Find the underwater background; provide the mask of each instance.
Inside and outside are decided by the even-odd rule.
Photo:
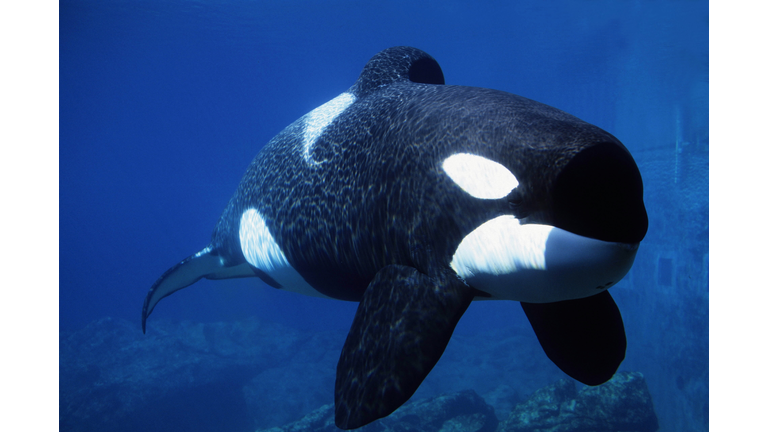
[[[319,299],[276,290],[257,279],[200,281],[158,304],[142,336],[139,313],[150,285],[168,268],[207,245],[214,226],[253,157],[271,137],[302,115],[351,87],[368,59],[384,48],[406,44],[426,51],[441,64],[447,84],[487,87],[513,93],[562,109],[615,135],[632,153],[643,176],[650,227],[631,271],[611,292],[623,315],[628,342],[627,356],[619,371],[643,373],[662,432],[709,430],[709,112],[708,2],[702,1],[474,1],[288,1],[66,0],[59,2],[60,96],[60,218],[59,301],[60,358],[59,417],[60,430],[97,430],[107,424],[113,430],[256,430],[286,424],[333,400],[335,364],[357,304]],[[472,389],[494,407],[500,420],[535,390],[566,377],[545,357],[519,305],[514,302],[475,302],[464,315],[445,354],[413,399]],[[184,392],[162,392],[178,386]]]

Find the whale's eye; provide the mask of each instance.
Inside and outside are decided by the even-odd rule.
[[[498,199],[506,197],[519,183],[514,175],[505,167],[499,163],[481,156],[465,153],[457,153],[443,160],[442,168],[451,179],[466,192],[476,198],[483,199]]]

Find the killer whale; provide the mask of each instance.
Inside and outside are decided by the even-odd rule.
[[[628,150],[612,135],[555,108],[515,95],[491,89],[445,85],[442,69],[430,55],[411,47],[393,47],[374,55],[351,88],[287,126],[256,155],[215,227],[209,245],[166,271],[149,289],[142,311],[142,330],[146,332],[146,320],[161,299],[203,278],[258,277],[273,287],[323,297],[360,302],[338,362],[335,390],[336,425],[343,429],[357,428],[387,415],[407,401],[440,358],[459,319],[473,300],[519,300],[547,356],[568,375],[591,386],[608,381],[623,360],[626,342],[621,314],[607,290],[627,274],[648,226],[640,173]]]

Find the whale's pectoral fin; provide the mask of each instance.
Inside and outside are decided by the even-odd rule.
[[[436,278],[428,277],[410,266],[390,265],[380,270],[369,285],[358,308],[338,364],[335,391],[335,420],[338,427],[344,429],[355,429],[390,414],[410,398],[442,355],[456,325],[472,300],[474,291],[449,272]]]
[[[221,279],[257,276],[247,263],[236,265],[228,265],[211,246],[183,260],[165,272],[151,287],[145,299],[142,312],[142,331],[146,333],[146,320],[158,302],[163,298],[196,282],[202,278],[213,279]]]
[[[586,298],[541,304],[520,302],[546,355],[564,372],[573,378],[587,385],[599,385],[610,379],[624,359],[626,347],[626,340],[622,318],[618,308],[608,291]]]

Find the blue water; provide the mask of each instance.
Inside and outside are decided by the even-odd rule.
[[[410,45],[428,52],[441,64],[447,83],[500,89],[554,106],[613,133],[631,150],[643,175],[650,228],[631,273],[611,291],[624,316],[629,346],[622,369],[644,372],[664,431],[708,431],[708,139],[708,4],[704,1],[555,1],[551,2],[451,1],[143,1],[62,0],[60,10],[60,329],[69,335],[104,317],[128,320],[139,329],[142,301],[152,283],[169,267],[207,245],[213,227],[252,158],[267,141],[289,123],[350,87],[371,55],[389,46]],[[151,318],[174,321],[213,322],[242,320],[253,316],[309,334],[317,329],[346,331],[357,304],[311,298],[275,290],[255,279],[199,282],[161,302]],[[483,335],[489,330],[527,325],[519,306],[509,302],[473,304],[457,328],[457,335]]]

